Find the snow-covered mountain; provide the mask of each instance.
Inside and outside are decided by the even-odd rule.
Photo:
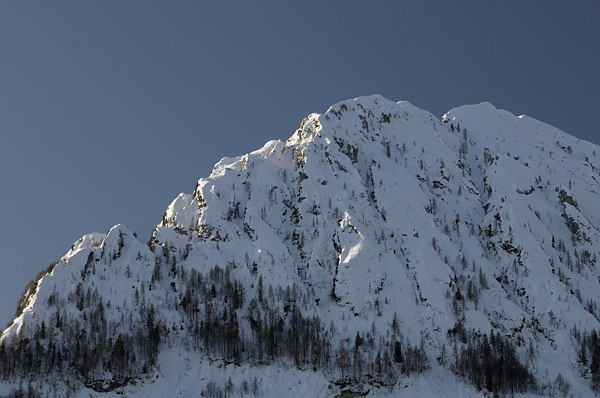
[[[382,397],[415,396],[464,397],[517,393],[527,395],[593,397],[600,390],[600,268],[597,263],[600,246],[600,148],[527,116],[517,116],[486,103],[455,108],[440,119],[404,101],[396,103],[376,95],[336,103],[323,114],[310,114],[286,142],[270,141],[257,151],[216,163],[209,177],[200,179],[191,194],[179,194],[167,209],[148,244],[139,241],[130,229],[119,224],[104,234],[85,234],[63,257],[31,281],[18,305],[17,316],[0,337],[0,394],[89,397],[239,396]]]

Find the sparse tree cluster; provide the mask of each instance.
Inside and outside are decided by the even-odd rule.
[[[56,292],[49,297],[48,304],[55,312],[50,322],[43,321],[38,325],[30,325],[9,341],[5,340],[0,346],[0,376],[7,380],[17,380],[25,375],[50,374],[63,371],[73,375],[90,388],[100,392],[110,391],[127,384],[153,370],[160,348],[174,344],[182,344],[212,359],[238,364],[272,364],[283,360],[301,369],[322,370],[332,378],[352,382],[375,381],[384,385],[394,385],[402,375],[424,372],[430,366],[423,344],[412,347],[401,335],[397,318],[388,332],[378,333],[374,326],[366,333],[357,331],[355,339],[339,339],[334,324],[326,327],[317,315],[311,315],[315,300],[314,293],[293,285],[285,288],[268,286],[261,277],[257,278],[254,293],[249,301],[243,285],[232,277],[229,266],[223,268],[216,266],[204,273],[177,265],[177,257],[165,252],[154,266],[150,283],[135,290],[133,303],[140,317],[124,314],[117,320],[109,316],[112,303],[106,302],[95,288],[89,288],[80,283],[65,295],[67,302],[80,312],[81,318],[73,319],[73,314],[60,305],[65,299]],[[165,320],[161,315],[163,309],[155,307],[145,298],[160,286],[174,298],[165,299],[162,306],[181,315],[181,323]],[[228,396],[224,386],[212,386],[203,393],[207,396]]]
[[[511,340],[497,333],[492,332],[488,335],[465,331],[463,327],[459,333],[464,342],[459,350],[454,365],[455,372],[474,385],[477,390],[485,390],[495,393],[510,394],[536,391],[537,387],[535,378],[520,361],[514,345]]]
[[[584,331],[583,333],[574,327],[572,331],[572,335],[578,346],[578,362],[581,367],[583,375],[589,377],[591,382],[592,388],[595,392],[600,392],[600,333],[594,330],[590,332]]]

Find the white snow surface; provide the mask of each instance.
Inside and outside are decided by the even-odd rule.
[[[466,328],[488,333],[493,330],[523,343],[516,350],[539,384],[551,384],[560,373],[570,384],[573,397],[593,397],[589,377],[581,374],[571,330],[600,330],[599,314],[587,306],[600,298],[600,269],[594,260],[600,251],[600,148],[527,116],[516,116],[487,103],[457,107],[439,119],[405,101],[396,102],[374,95],[336,103],[323,114],[309,114],[287,141],[272,140],[256,151],[217,162],[208,178],[201,178],[191,194],[180,193],[167,208],[163,220],[153,232],[150,245],[140,242],[128,228],[119,224],[105,234],[84,235],[38,283],[22,312],[2,334],[4,344],[43,322],[51,324],[57,306],[67,313],[69,321],[85,324],[84,314],[72,298],[78,285],[93,289],[102,299],[113,336],[143,324],[136,309],[136,287],[157,310],[157,317],[173,330],[184,328],[184,320],[176,308],[179,297],[166,281],[149,291],[156,258],[165,254],[176,256],[181,267],[207,273],[213,266],[229,267],[232,276],[245,285],[246,305],[257,293],[257,281],[262,276],[265,286],[282,287],[295,286],[315,298],[306,311],[335,326],[332,346],[361,333],[388,330],[396,313],[402,335],[411,346],[424,343],[431,368],[423,373],[399,378],[393,386],[359,386],[370,397],[474,397],[485,396],[455,374],[449,364],[435,360],[450,343],[448,333],[462,317]],[[343,390],[324,372],[296,368],[291,362],[260,366],[229,364],[165,343],[155,369],[135,383],[109,393],[97,393],[79,384],[74,396],[181,397],[197,396],[212,379],[221,385],[230,377],[234,385],[234,396],[244,396],[240,383],[258,379],[258,397],[331,397]],[[487,281],[476,302],[465,300],[457,314],[451,298],[459,288],[464,296],[468,281]],[[19,383],[14,380],[0,386],[0,395]],[[536,355],[527,360],[530,344]],[[586,263],[582,258],[584,251],[591,256]],[[56,393],[42,388],[47,397]]]

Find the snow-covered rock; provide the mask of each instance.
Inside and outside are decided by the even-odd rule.
[[[458,107],[439,119],[407,102],[394,102],[376,95],[336,103],[323,114],[309,114],[286,142],[270,141],[260,149],[235,158],[223,158],[206,178],[200,179],[191,194],[180,194],[168,207],[148,246],[138,241],[133,232],[120,224],[104,234],[89,234],[80,239],[62,259],[33,281],[19,304],[19,314],[2,335],[0,371],[9,387],[27,379],[45,396],[111,396],[120,392],[130,396],[234,396],[331,396],[350,392],[378,396],[483,396],[486,390],[541,395],[595,396],[600,346],[593,331],[600,331],[600,271],[596,260],[600,249],[600,165],[599,148],[534,119],[500,110],[488,103]],[[479,381],[469,354],[486,351],[477,357],[488,365]],[[523,370],[515,378],[507,369]]]

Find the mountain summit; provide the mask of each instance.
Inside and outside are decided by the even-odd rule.
[[[323,114],[309,114],[286,142],[270,141],[257,151],[217,162],[208,178],[200,178],[191,194],[180,193],[169,206],[147,245],[125,226],[117,225],[105,234],[86,234],[59,260],[32,280],[19,302],[16,317],[2,334],[0,348],[0,392],[48,397],[261,396],[355,397],[528,395],[593,397],[600,391],[600,270],[596,261],[600,250],[600,163],[599,148],[534,119],[512,114],[486,103],[455,108],[439,119],[407,102],[394,102],[376,95],[336,103]]]

